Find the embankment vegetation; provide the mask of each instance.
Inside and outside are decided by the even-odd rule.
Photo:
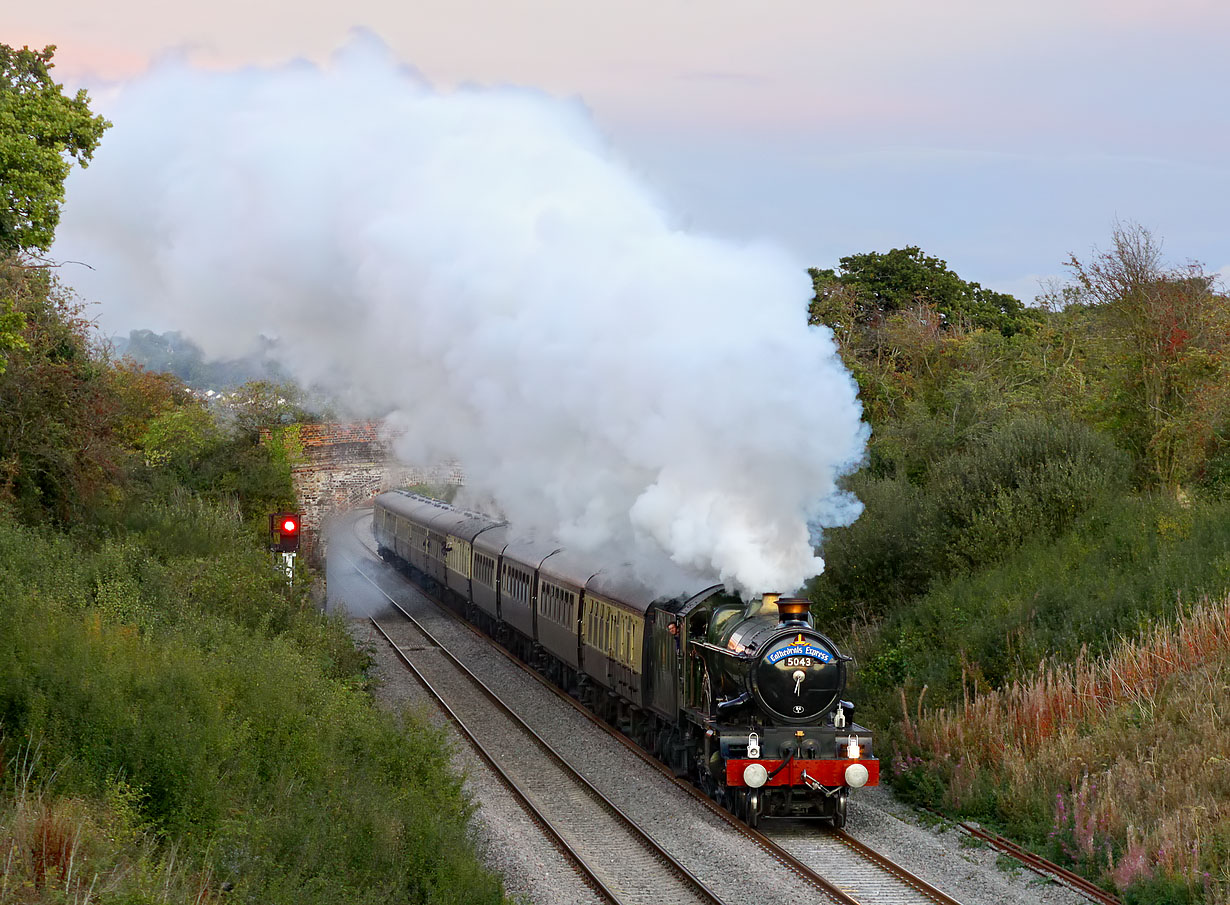
[[[341,623],[318,614],[301,586],[291,587],[273,571],[261,537],[265,513],[293,505],[289,463],[276,443],[263,445],[234,422],[222,426],[174,377],[152,374],[92,347],[81,311],[45,271],[14,257],[0,263],[0,278],[23,321],[20,347],[9,351],[0,384],[0,716],[0,902],[260,901],[273,902],[500,901],[500,882],[478,865],[466,831],[470,808],[439,732],[411,714],[401,724],[375,709],[365,684],[366,657],[356,650]]]
[[[0,903],[276,903],[499,902],[501,882],[478,864],[467,829],[471,808],[440,732],[412,713],[396,720],[376,708],[368,692],[366,661],[339,621],[324,617],[308,602],[304,581],[291,588],[273,569],[261,537],[266,513],[293,506],[289,456],[276,430],[263,446],[249,423],[262,412],[234,411],[221,421],[176,378],[144,370],[96,345],[85,313],[39,253],[52,239],[68,156],[87,157],[106,124],[89,116],[84,93],[68,104],[47,74],[52,53],[0,48],[0,171],[5,189],[0,217]],[[17,179],[14,161],[36,167]]]
[[[839,269],[813,272],[812,322],[831,326],[859,386],[873,434],[867,463],[848,483],[867,507],[858,522],[825,538],[826,572],[810,588],[816,613],[850,643],[858,659],[855,692],[867,723],[885,732],[892,781],[900,793],[920,803],[987,822],[1122,892],[1128,902],[1226,901],[1230,896],[1230,835],[1224,726],[1227,592],[1230,588],[1230,298],[1198,265],[1168,266],[1156,238],[1138,225],[1117,226],[1108,249],[1069,263],[1070,278],[1031,307],[960,280],[944,264],[914,248],[844,258]]]

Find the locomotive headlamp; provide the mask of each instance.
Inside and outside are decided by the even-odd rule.
[[[761,763],[753,763],[744,768],[743,778],[746,785],[752,788],[759,788],[764,785],[768,778],[768,771]]]
[[[860,756],[860,748],[857,736],[850,736],[847,745],[847,758],[852,759],[858,759]]]
[[[845,784],[853,788],[860,788],[865,785],[869,778],[869,772],[866,766],[860,763],[855,763],[847,766],[844,773]]]

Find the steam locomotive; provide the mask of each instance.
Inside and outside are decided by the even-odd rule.
[[[674,597],[663,596],[626,573],[549,543],[519,535],[507,524],[402,490],[378,495],[374,509],[374,531],[380,556],[439,589],[470,620],[670,766],[677,776],[689,776],[710,796],[754,827],[762,816],[820,817],[844,827],[849,789],[878,784],[879,768],[869,731],[853,722],[854,706],[843,699],[849,658],[813,626],[806,600],[769,594],[746,603],[725,593],[721,585],[694,588]]]

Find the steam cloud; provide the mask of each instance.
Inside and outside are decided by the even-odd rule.
[[[94,266],[73,279],[81,293],[140,326],[176,326],[216,355],[241,355],[259,333],[279,337],[287,368],[301,381],[326,387],[362,412],[390,412],[409,428],[398,453],[418,464],[459,457],[472,489],[497,501],[510,520],[611,559],[675,565],[721,579],[746,594],[795,588],[824,568],[811,543],[819,529],[852,521],[862,507],[834,483],[862,457],[866,436],[854,383],[837,358],[829,330],[806,327],[805,305],[811,289],[803,267],[770,245],[733,243],[683,231],[606,143],[581,105],[516,88],[436,91],[369,36],[358,35],[325,68],[305,63],[221,73],[170,61],[95,98],[113,124],[89,169],[72,175],[56,255]]]

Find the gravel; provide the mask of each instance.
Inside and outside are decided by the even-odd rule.
[[[510,898],[545,905],[603,905],[604,901],[582,882],[576,871],[525,812],[520,803],[491,772],[461,737],[427,693],[391,650],[366,619],[349,622],[350,630],[357,642],[372,650],[374,662],[372,674],[378,683],[376,696],[381,705],[398,713],[408,707],[428,716],[434,723],[446,725],[453,740],[451,759],[454,768],[465,776],[465,788],[477,806],[473,822],[476,847],[483,862],[503,877],[506,893]]]

